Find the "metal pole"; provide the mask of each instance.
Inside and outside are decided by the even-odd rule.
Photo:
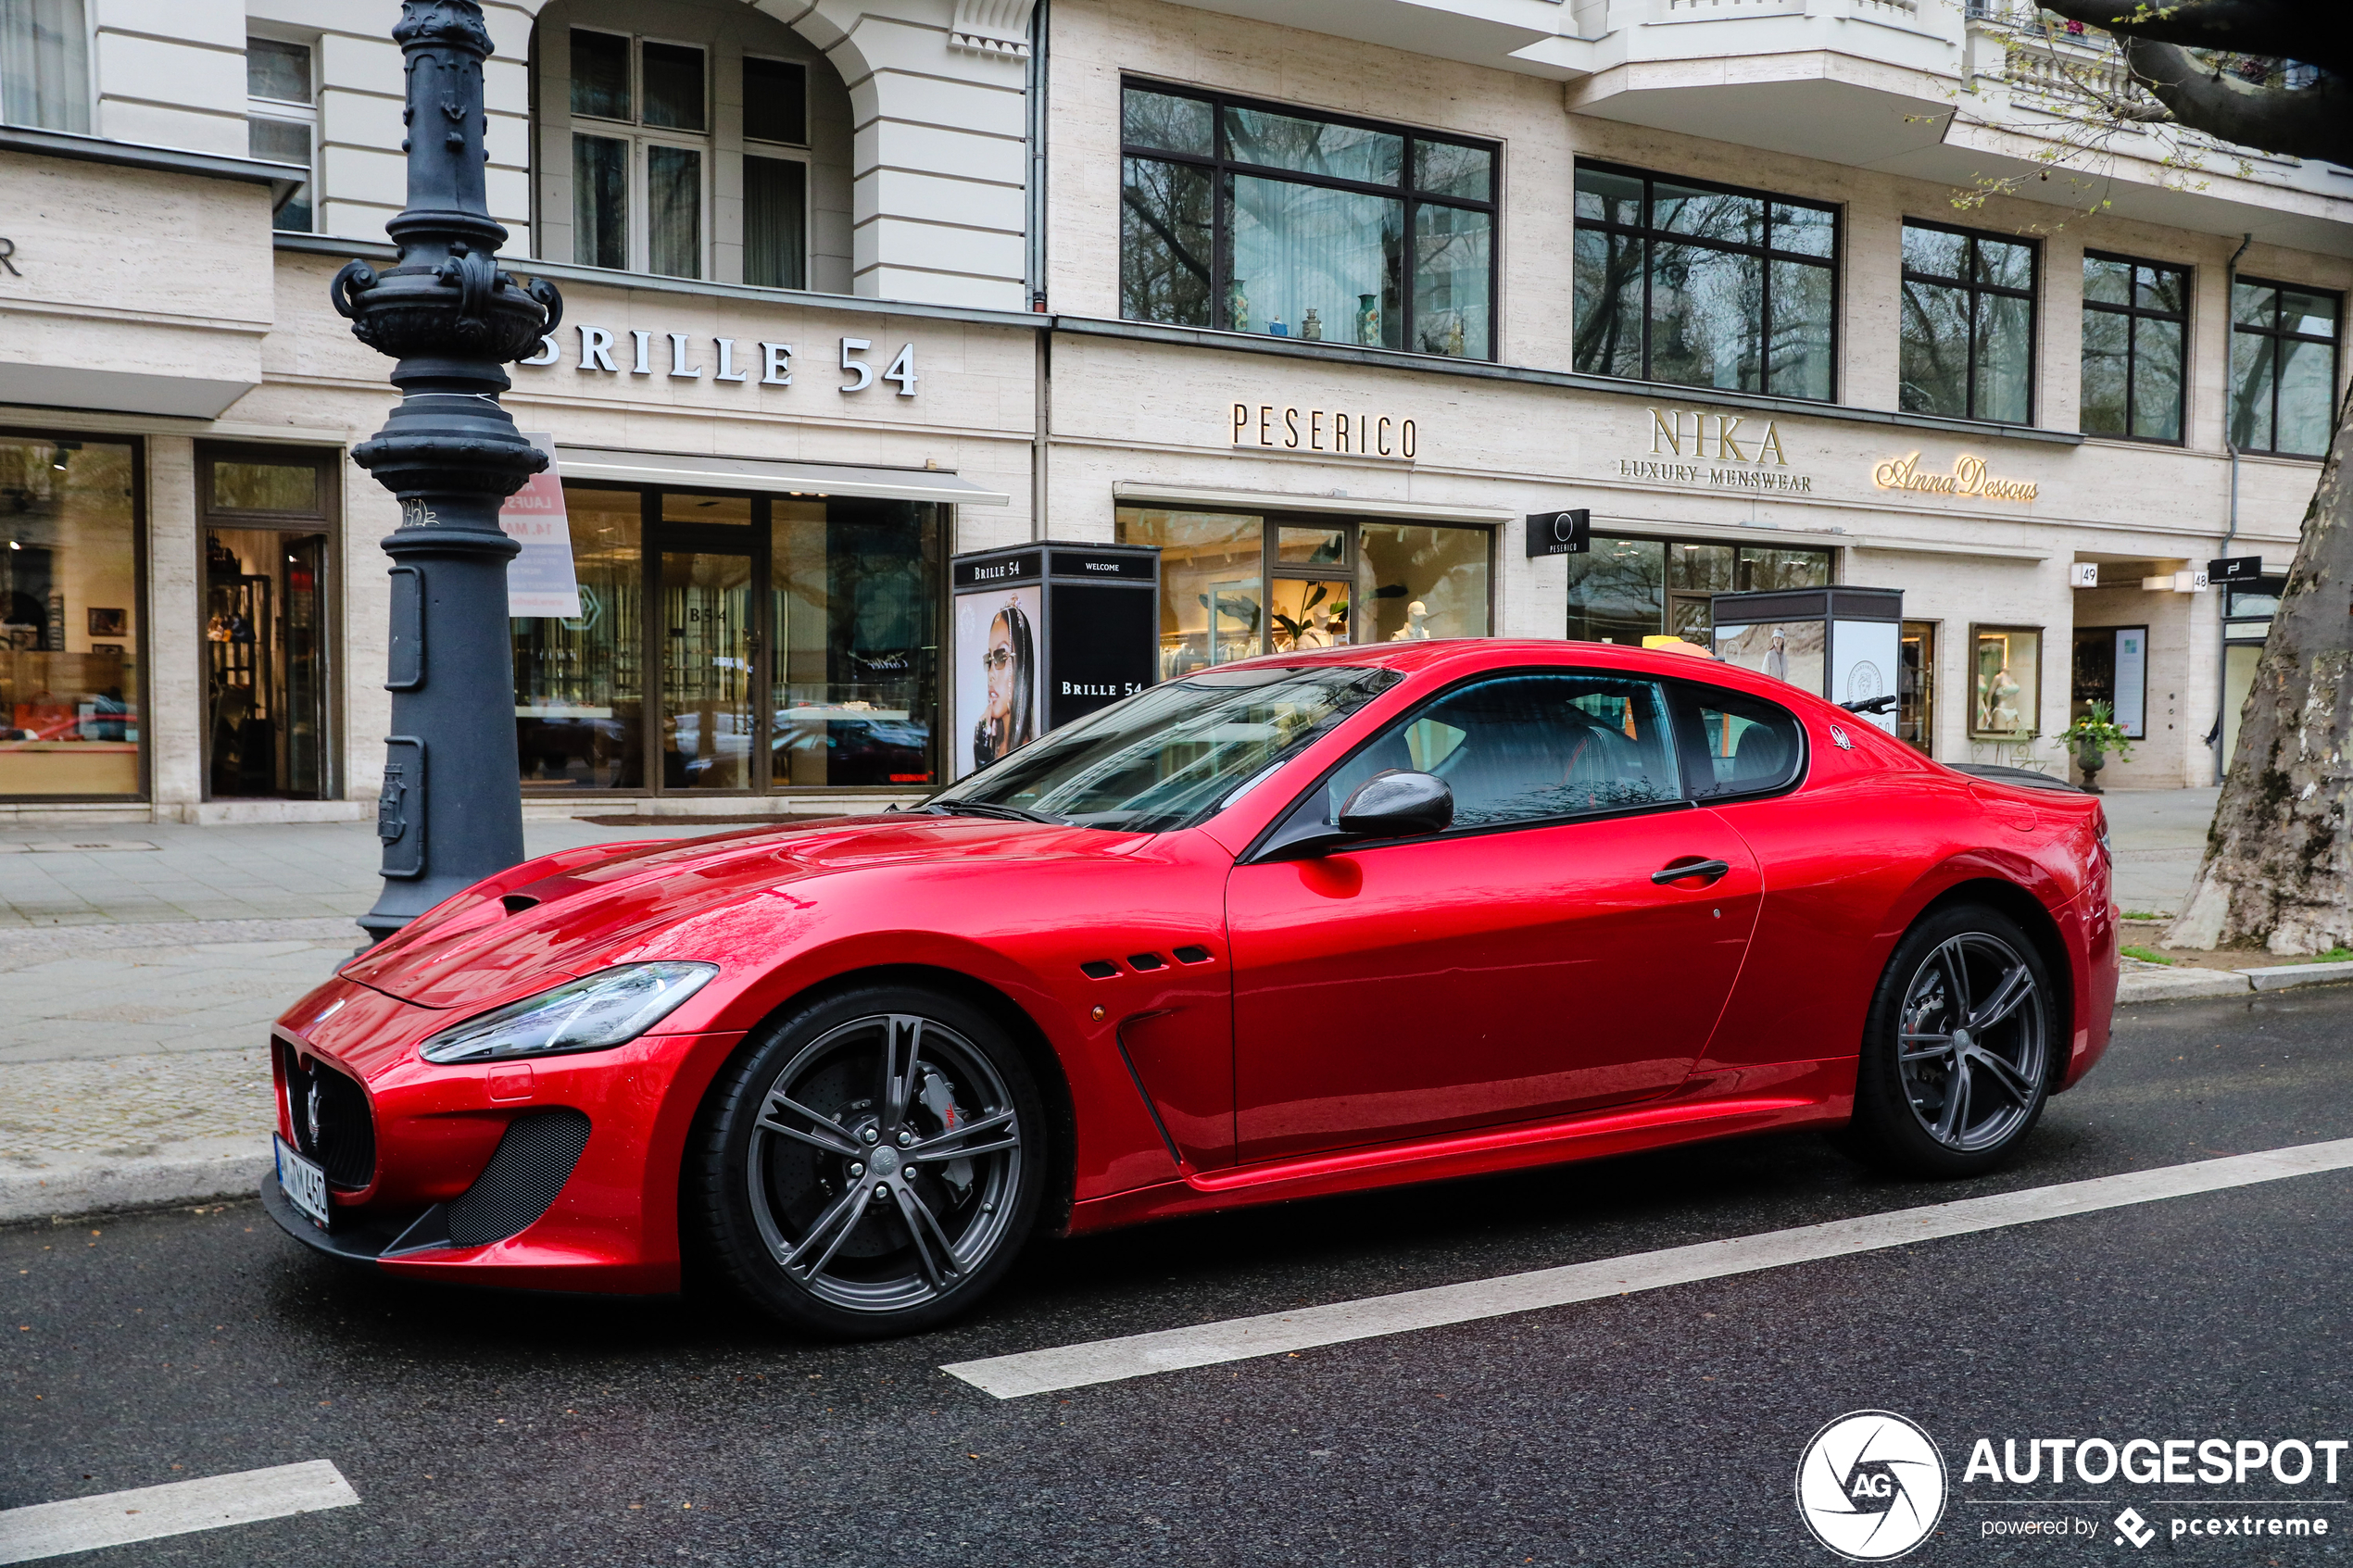
[[[359,260],[346,264],[331,284],[331,299],[362,342],[398,360],[390,376],[403,395],[381,433],[354,449],[353,458],[400,498],[401,525],[381,543],[390,558],[390,732],[378,816],[384,892],[359,923],[378,941],[443,898],[523,858],[505,572],[518,547],[498,526],[500,503],[547,464],[497,400],[511,385],[500,366],[527,354],[561,319],[560,296],[544,279],[523,285],[495,264],[508,232],[487,215],[482,62],[492,51],[479,0],[405,0],[393,36],[407,58],[408,208],[385,226],[400,256],[382,273]]]

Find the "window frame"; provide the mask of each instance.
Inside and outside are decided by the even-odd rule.
[[[1631,237],[1642,245],[1641,376],[1622,379],[1602,371],[1577,372],[1678,387],[1696,384],[1659,381],[1653,375],[1653,270],[1650,246],[1661,241],[1755,258],[1762,263],[1759,386],[1751,395],[1767,395],[1810,403],[1838,404],[1842,376],[1845,205],[1600,160],[1578,158],[1572,171],[1572,230]],[[1771,232],[1771,207],[1776,203],[1828,212],[1831,218],[1831,248],[1828,257],[1655,228],[1651,220],[1655,184],[1660,182],[1765,203],[1768,235]],[[1830,388],[1822,399],[1772,390],[1772,262],[1791,262],[1824,269],[1830,276]],[[1642,182],[1642,222],[1630,226],[1604,220],[1588,220],[1575,213],[1574,175],[1589,170]],[[1740,391],[1744,389],[1700,387],[1700,391]],[[1571,271],[1576,268],[1572,238]]]
[[[2028,744],[2044,737],[2042,709],[2044,663],[2047,656],[2048,628],[2041,625],[1970,621],[1964,670],[1968,708],[1965,719],[1965,734],[1967,741],[1986,744]],[[2036,639],[2036,681],[2032,689],[2034,705],[2033,722],[2025,730],[2008,733],[1982,730],[1978,725],[1978,652],[1982,636],[1988,633],[2032,633]]]
[[[302,125],[308,132],[309,178],[271,212],[272,232],[324,233],[321,184],[322,155],[319,98],[323,86],[317,39],[296,39],[248,31],[246,48],[248,56],[257,41],[304,51],[308,77],[308,98],[301,102],[259,96],[248,90],[245,101],[248,130],[256,119]],[[297,194],[308,198],[309,226],[299,230],[283,228],[279,220],[285,205],[290,205]]]
[[[1899,297],[1898,301],[1899,412],[1932,417],[1955,417],[2007,428],[2033,428],[2040,410],[2040,294],[2045,276],[2044,249],[2040,240],[2028,236],[2007,235],[1905,215],[1899,225]],[[1901,408],[1901,286],[1916,282],[1936,287],[1959,288],[1969,296],[1969,336],[1966,348],[1967,377],[1966,411],[1957,417]],[[1982,295],[2027,300],[2027,325],[2026,409],[2021,420],[1996,420],[1979,413],[1978,298]],[[1901,232],[1914,228],[1962,237],[1969,243],[1964,270],[1969,276],[1955,278],[1917,271],[1901,258]],[[1975,281],[1977,245],[1982,239],[2027,248],[2032,277],[2025,290]]]
[[[743,67],[754,60],[770,65],[785,66],[799,73],[802,79],[801,137],[797,141],[776,141],[742,132],[739,138],[748,147],[755,145],[763,148],[789,148],[799,154],[801,161],[807,161],[812,144],[810,138],[811,121],[809,100],[809,65],[808,61],[746,49],[738,55],[738,87],[743,88]]]
[[[1129,157],[1188,165],[1207,172],[1211,185],[1210,328],[1202,330],[1237,332],[1230,324],[1230,181],[1235,174],[1398,201],[1405,211],[1402,247],[1404,258],[1400,295],[1403,347],[1381,351],[1450,359],[1415,347],[1415,257],[1422,206],[1482,212],[1490,219],[1487,295],[1489,341],[1480,353],[1466,352],[1461,362],[1500,362],[1503,316],[1500,290],[1504,144],[1465,134],[1424,131],[1409,125],[1139,76],[1124,75],[1119,80],[1121,184],[1125,185],[1125,163]],[[1388,185],[1248,162],[1232,156],[1227,140],[1225,111],[1229,107],[1367,131],[1401,138],[1401,181]],[[1132,90],[1205,103],[1211,107],[1214,152],[1206,156],[1130,144],[1125,139],[1124,96]],[[1491,158],[1490,194],[1486,201],[1424,194],[1412,184],[1416,141],[1484,150]],[[1306,340],[1349,348],[1378,348],[1333,338]],[[1239,336],[1272,339],[1273,333],[1242,330]],[[1118,247],[1123,271],[1126,258],[1124,245]]]
[[[2127,340],[2125,360],[2125,431],[2117,433],[2082,431],[2094,438],[2128,440],[2143,444],[2179,446],[2186,445],[2190,348],[2195,310],[2196,269],[2193,264],[2161,261],[2088,248],[2082,253],[2085,262],[2099,261],[2137,269],[2146,267],[2178,273],[2183,280],[2182,309],[2176,314],[2139,305],[2137,270],[2128,289],[2131,299],[2125,306],[2092,299],[2087,291],[2081,303],[2085,315],[2097,312],[2127,318]],[[2133,432],[2137,420],[2137,371],[2141,350],[2138,343],[2139,322],[2144,319],[2173,322],[2181,328],[2181,349],[2177,369],[2176,425],[2181,433],[2171,437],[2142,435]],[[2082,427],[2080,363],[2078,428]]]
[[[585,136],[622,142],[626,149],[624,266],[615,270],[650,277],[675,277],[690,282],[715,282],[717,163],[722,152],[717,129],[716,50],[711,43],[567,22],[564,45],[569,52],[572,33],[585,32],[623,40],[627,47],[629,117],[622,118],[587,114],[566,107],[570,138]],[[651,156],[654,146],[696,152],[698,157],[695,271],[689,275],[656,271],[652,268],[653,247]],[[648,44],[692,50],[702,57],[702,130],[651,125],[647,120],[643,49]],[[570,229],[573,265],[598,266],[594,260],[580,260],[584,240],[576,220]],[[577,212],[578,153],[573,145],[567,171]],[[806,268],[808,217],[804,210],[803,258]],[[736,136],[736,157],[745,157],[744,137]],[[568,56],[565,69],[568,87],[573,79]]]
[[[2241,334],[2266,339],[2270,353],[2271,445],[2237,445],[2229,435],[2237,390],[2228,364],[2235,356],[2226,355],[2224,424],[2225,446],[2235,452],[2311,462],[2326,461],[2327,448],[2316,454],[2284,450],[2276,446],[2280,427],[2280,396],[2282,362],[2286,343],[2328,344],[2331,349],[2330,406],[2333,416],[2343,397],[2343,344],[2347,301],[2346,292],[2322,285],[2309,285],[2235,274],[2229,281],[2233,296],[2240,286],[2268,289],[2273,292],[2271,327],[2246,326],[2238,320],[2235,296],[2226,303],[2231,334],[2230,345],[2234,347]],[[2327,340],[2284,329],[2284,295],[2289,292],[2329,297],[2337,303],[2336,333]]]

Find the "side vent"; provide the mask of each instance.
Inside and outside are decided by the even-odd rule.
[[[582,1153],[590,1131],[590,1118],[574,1109],[565,1108],[526,1114],[510,1123],[488,1165],[469,1190],[448,1204],[449,1236],[453,1246],[475,1246],[515,1235],[537,1221],[555,1201]]]
[[[541,900],[535,897],[519,893],[510,893],[501,897],[501,902],[509,915],[519,914],[537,906]]]
[[[1139,972],[1151,972],[1167,967],[1167,960],[1155,953],[1130,954],[1127,960],[1131,967]]]
[[[1190,965],[1199,964],[1210,961],[1212,955],[1208,948],[1199,946],[1186,946],[1174,948],[1173,955],[1180,963]]]
[[[1120,972],[1114,964],[1102,960],[1090,960],[1081,964],[1081,972],[1093,979],[1103,980],[1116,977]]]

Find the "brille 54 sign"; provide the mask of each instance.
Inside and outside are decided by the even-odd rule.
[[[580,323],[570,329],[577,333],[576,370],[581,372],[698,381],[708,375],[714,382],[780,387],[795,384],[793,344],[760,340],[754,347],[742,347],[737,339],[630,329],[621,335],[603,326]],[[839,339],[838,368],[849,379],[837,386],[844,395],[864,392],[881,382],[892,383],[900,397],[916,397],[918,381],[914,344],[906,342],[884,368],[872,356],[875,345],[871,340],[846,336]],[[555,333],[542,337],[538,353],[515,363],[527,367],[552,367],[562,360],[562,346]]]

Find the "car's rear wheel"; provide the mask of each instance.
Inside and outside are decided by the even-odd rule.
[[[770,1022],[720,1077],[702,1124],[697,1195],[708,1243],[724,1272],[758,1305],[796,1326],[837,1336],[869,1336],[911,1332],[941,1323],[986,1295],[1011,1264],[1034,1225],[1046,1169],[1045,1120],[1033,1075],[1017,1047],[984,1011],[953,996],[909,986],[874,986],[837,995]]]
[[[1970,1176],[1994,1167],[2010,1154],[2036,1123],[2047,1099],[2058,1012],[2045,964],[2031,940],[2013,920],[1989,908],[1964,905],[1934,911],[1906,935],[1882,975],[1866,1025],[1850,1144],[1863,1158],[1903,1173],[1939,1177]]]

